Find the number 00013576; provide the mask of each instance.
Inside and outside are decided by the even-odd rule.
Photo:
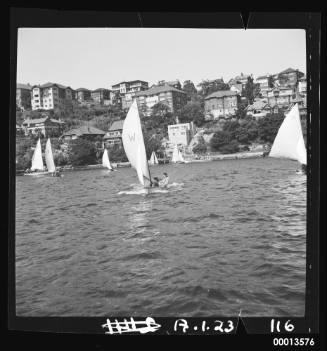
[[[273,345],[276,346],[314,346],[315,344],[314,339],[312,338],[273,338]]]

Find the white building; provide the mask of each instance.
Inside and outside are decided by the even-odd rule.
[[[171,144],[178,145],[182,145],[187,146],[193,137],[195,133],[195,130],[193,122],[189,122],[191,123],[178,124],[170,125],[168,127],[168,133],[169,141]]]
[[[42,85],[36,85],[32,87],[32,99],[31,101],[33,110],[44,109],[44,110],[59,109],[59,110],[72,105],[73,95],[73,90],[69,87],[63,86],[59,84],[53,83],[47,83]]]
[[[300,94],[306,94],[307,90],[307,85],[306,76],[303,76],[303,77],[299,79],[298,87]]]

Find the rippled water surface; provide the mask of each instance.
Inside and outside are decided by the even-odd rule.
[[[63,178],[39,177],[16,177],[16,311],[21,316],[177,316],[228,316],[238,314],[241,308],[243,316],[303,315],[305,298],[306,223],[306,176],[296,174],[297,163],[291,160],[263,159],[221,161],[180,165],[162,165],[151,167],[152,176],[160,176],[166,171],[174,185],[165,192],[146,195],[133,190],[137,179],[135,170],[128,168],[109,173],[103,170],[66,172]]]

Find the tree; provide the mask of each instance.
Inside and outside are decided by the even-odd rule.
[[[202,126],[205,121],[205,116],[204,111],[199,103],[193,102],[188,102],[187,104],[182,107],[179,113],[179,118],[180,122],[185,123],[193,121],[197,126]]]
[[[247,79],[247,82],[244,89],[244,96],[246,97],[248,105],[252,105],[254,101],[255,93],[255,85],[252,77],[249,76]]]
[[[207,146],[203,137],[202,135],[198,140],[198,144],[191,150],[196,154],[203,154],[207,152]]]
[[[123,147],[121,146],[123,145],[116,144],[111,147],[108,149],[110,160],[113,162],[127,162],[128,160]]]
[[[242,104],[239,105],[237,111],[236,109],[235,115],[236,119],[245,119],[246,117],[247,112],[246,109],[246,105],[242,103]]]
[[[235,140],[233,140],[227,144],[224,144],[220,149],[221,152],[226,154],[230,153],[234,153],[239,152],[239,145],[237,141]]]
[[[69,163],[75,166],[93,164],[96,162],[96,153],[97,151],[95,146],[94,143],[82,138],[77,138],[79,139],[72,140],[69,145],[68,153],[69,157]]]
[[[212,149],[215,150],[219,150],[222,146],[227,144],[231,141],[231,137],[229,132],[225,131],[219,131],[215,133],[211,139],[210,144]]]
[[[192,101],[196,99],[197,93],[198,93],[196,88],[194,84],[191,80],[185,80],[183,84],[183,90],[187,95],[187,99],[188,101]]]
[[[152,153],[152,152],[161,153],[162,153],[162,146],[160,137],[158,135],[150,133],[145,131],[143,134],[146,151],[147,157],[149,159]]]
[[[168,125],[173,124],[175,123],[175,119],[174,115],[170,112],[170,110],[168,106],[162,103],[158,103],[153,106],[151,115],[148,117],[143,117],[142,121],[146,130],[151,131],[152,131],[152,134],[157,134],[162,133],[166,136],[168,132],[167,129]]]
[[[214,80],[202,80],[202,82],[198,84],[198,87],[200,87],[200,92],[202,96],[206,96],[209,95],[214,92],[224,90],[230,90],[229,85],[225,83],[224,83],[223,79],[216,79]]]
[[[258,135],[262,141],[266,142],[273,143],[274,140],[277,134],[279,128],[285,117],[283,113],[279,111],[279,113],[268,114],[263,118],[258,121]]]

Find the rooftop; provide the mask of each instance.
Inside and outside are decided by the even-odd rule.
[[[15,88],[19,89],[23,89],[30,90],[32,89],[32,86],[28,84],[17,83],[17,87]]]
[[[43,123],[48,119],[50,119],[52,123],[64,124],[65,122],[55,119],[53,119],[48,116],[40,118],[34,119],[27,118],[29,119],[24,120],[23,124],[34,124]]]
[[[68,89],[66,88],[72,89],[68,86],[65,86],[57,83],[47,82],[47,83],[40,85],[35,85],[31,88],[35,87],[46,88],[54,86],[56,86],[62,89]]]
[[[229,90],[225,90],[221,91],[218,91],[211,94],[204,98],[206,99],[215,98],[219,98],[227,96],[231,96],[240,95],[237,92]]]
[[[75,135],[79,136],[86,135],[103,135],[107,134],[103,131],[92,126],[81,126],[81,127],[74,129],[68,131],[63,134],[65,136]]]
[[[185,94],[185,92],[181,90],[179,90],[171,86],[166,84],[167,85],[153,86],[147,90],[138,92],[134,95],[137,96],[146,96],[155,95],[164,92],[173,91]]]
[[[122,130],[123,128],[124,120],[116,120],[118,121],[114,121],[111,126],[110,125],[109,131]]]
[[[91,90],[84,88],[80,88],[76,89],[77,92],[81,91],[88,92]]]
[[[94,90],[91,92],[96,92],[105,91],[109,91],[109,89],[101,88],[99,88]]]

